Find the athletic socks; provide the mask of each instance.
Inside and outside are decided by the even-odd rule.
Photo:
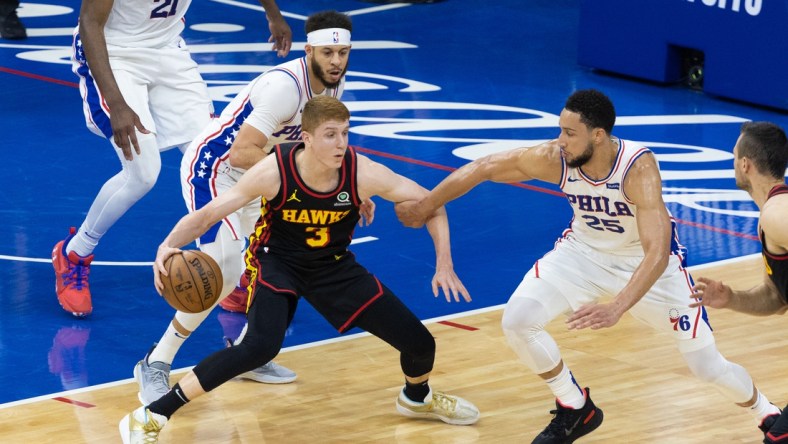
[[[92,254],[98,243],[99,238],[94,238],[88,235],[84,227],[80,227],[76,234],[69,242],[65,249],[67,254],[72,251],[81,257],[86,257]]]
[[[148,404],[148,409],[153,413],[165,416],[168,419],[180,408],[190,401],[185,395],[179,384],[175,384],[169,392],[149,405]]]
[[[161,362],[167,364],[171,364],[176,354],[188,336],[184,336],[176,330],[171,322],[155,348],[153,349],[148,357],[148,365],[152,362]]]
[[[582,408],[585,403],[585,396],[584,392],[577,383],[565,364],[560,373],[556,377],[546,381],[549,387],[559,402],[562,406],[577,409]]]
[[[429,393],[430,389],[428,381],[425,381],[421,383],[413,384],[406,381],[404,391],[407,398],[414,402],[425,402],[425,399]]]
[[[778,407],[771,403],[769,401],[757,388],[757,400],[748,410],[758,422],[760,424],[763,420],[766,417],[773,414],[780,414],[780,411]]]

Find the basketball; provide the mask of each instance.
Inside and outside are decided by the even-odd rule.
[[[185,250],[180,254],[175,254],[169,257],[164,263],[168,276],[160,275],[164,287],[163,294],[164,299],[175,309],[188,313],[197,313],[208,309],[214,305],[218,298],[223,285],[223,279],[218,264],[207,254],[198,250]]]

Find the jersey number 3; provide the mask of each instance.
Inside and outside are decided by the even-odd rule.
[[[306,227],[306,233],[312,233],[313,236],[306,239],[307,245],[313,248],[318,248],[323,247],[329,243],[330,239],[329,231],[329,227]]]
[[[158,18],[164,18],[175,15],[177,7],[178,0],[154,0],[154,4],[162,2],[158,6],[154,8],[151,12],[150,19]]]

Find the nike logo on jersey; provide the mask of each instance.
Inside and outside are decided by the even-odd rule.
[[[577,178],[571,178],[571,177],[566,180],[569,182],[576,182],[581,180]]]

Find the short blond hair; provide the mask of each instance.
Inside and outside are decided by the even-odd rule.
[[[343,122],[350,119],[350,113],[347,107],[339,100],[331,96],[318,95],[309,100],[305,106],[302,115],[302,130],[314,135],[314,131],[323,123],[331,120]]]

